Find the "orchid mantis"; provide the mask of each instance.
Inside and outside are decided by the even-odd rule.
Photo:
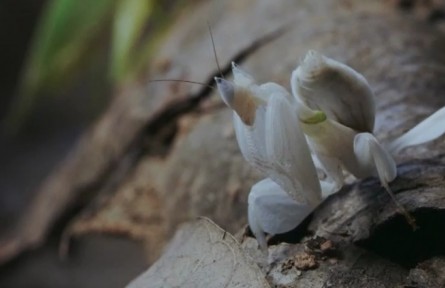
[[[237,140],[242,154],[249,164],[265,174],[266,178],[253,186],[248,196],[248,217],[249,225],[262,250],[267,251],[266,234],[274,235],[292,230],[327,196],[338,191],[344,184],[344,170],[359,178],[376,176],[393,198],[388,184],[397,177],[396,165],[391,154],[397,153],[406,147],[423,143],[437,138],[445,132],[445,107],[440,110],[403,135],[384,147],[373,134],[375,114],[374,96],[369,84],[363,76],[348,66],[310,50],[300,65],[292,72],[291,81],[292,95],[283,87],[274,83],[257,84],[253,77],[232,62],[233,82],[215,77],[219,92],[225,104],[233,110],[233,120]],[[317,176],[317,169],[322,170],[327,177],[320,181]]]

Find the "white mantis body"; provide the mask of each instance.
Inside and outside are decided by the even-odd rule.
[[[215,78],[222,100],[234,111],[233,119],[237,140],[243,155],[247,162],[265,174],[267,178],[254,185],[249,193],[248,204],[248,215],[249,225],[261,248],[267,252],[265,233],[273,235],[292,230],[327,196],[338,191],[344,184],[344,170],[359,178],[377,176],[390,194],[389,185],[397,176],[396,165],[391,155],[406,147],[430,141],[442,135],[445,131],[445,108],[441,109],[402,136],[390,143],[387,148],[383,147],[372,133],[374,128],[375,108],[372,90],[364,77],[350,67],[310,50],[299,67],[293,71],[291,78],[292,96],[284,88],[274,83],[256,84],[251,76],[233,63],[232,67],[234,82],[219,78]],[[317,176],[317,168],[323,170],[328,178],[320,182]],[[313,160],[311,152],[318,158]],[[320,167],[313,164],[318,162]]]

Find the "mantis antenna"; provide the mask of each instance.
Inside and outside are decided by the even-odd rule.
[[[187,80],[175,79],[152,79],[154,80],[149,80],[148,83],[159,82],[177,82],[184,83],[195,84],[207,87],[212,89],[215,90],[215,87],[212,86],[205,83],[201,83],[201,82]]]
[[[176,79],[152,79],[154,80],[149,80],[148,83],[159,82],[180,82],[184,83],[195,84],[207,87],[213,89],[211,90],[215,90],[215,87],[208,84],[195,81]],[[220,74],[221,78],[224,78],[224,76],[221,69],[217,55],[216,50],[215,44],[211,27],[208,21],[207,23],[209,32],[211,39],[211,40],[214,56],[219,74]]]
[[[216,49],[213,36],[212,30],[209,22],[207,22],[209,32],[211,39],[213,51],[216,63],[218,70],[219,73],[221,78],[224,78],[222,71],[220,67],[216,51]]]

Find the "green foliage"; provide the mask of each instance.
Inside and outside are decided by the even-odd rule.
[[[98,52],[103,53],[110,50],[109,65],[112,83],[120,84],[134,77],[140,69],[146,67],[159,37],[165,29],[172,13],[178,6],[179,0],[162,1],[150,0],[98,0],[90,1],[68,0],[51,0],[43,13],[30,50],[17,96],[14,100],[6,120],[7,128],[18,131],[29,114],[40,96],[46,93],[38,93],[50,88],[58,88],[73,80],[73,76],[81,73],[84,66],[93,64]],[[103,45],[111,45],[111,50]],[[105,33],[111,31],[111,35]]]
[[[115,11],[113,26],[113,32],[111,60],[111,75],[114,82],[118,84],[130,80],[146,67],[150,60],[152,55],[156,52],[158,45],[162,39],[174,16],[186,3],[191,4],[195,1],[175,0],[166,0],[162,1],[150,0],[121,0]]]
[[[125,1],[120,1],[115,11],[113,27],[112,52],[111,55],[111,71],[113,78],[117,80],[124,77],[127,73],[130,65],[131,53],[142,33],[146,23],[153,11],[154,1],[140,0],[129,0]]]
[[[115,0],[101,0],[89,1],[87,6],[84,1],[60,0],[55,0],[50,3],[45,14],[42,18],[41,26],[37,33],[35,40],[35,45],[32,50],[26,81],[34,88],[40,84],[39,82],[47,80],[56,77],[60,77],[74,65],[87,50],[90,43],[101,29],[106,19],[108,13],[114,4]]]
[[[37,92],[43,88],[53,87],[65,81],[72,73],[73,69],[77,68],[83,56],[89,51],[96,36],[104,27],[116,0],[97,0],[88,2],[72,0],[54,0],[49,2],[42,16],[31,46],[17,96],[14,100],[6,120],[9,129],[18,130],[35,103]]]

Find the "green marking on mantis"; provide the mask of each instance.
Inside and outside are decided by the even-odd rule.
[[[315,113],[309,117],[305,119],[300,119],[302,123],[307,124],[318,124],[324,122],[327,118],[325,113],[321,111],[315,111]]]

